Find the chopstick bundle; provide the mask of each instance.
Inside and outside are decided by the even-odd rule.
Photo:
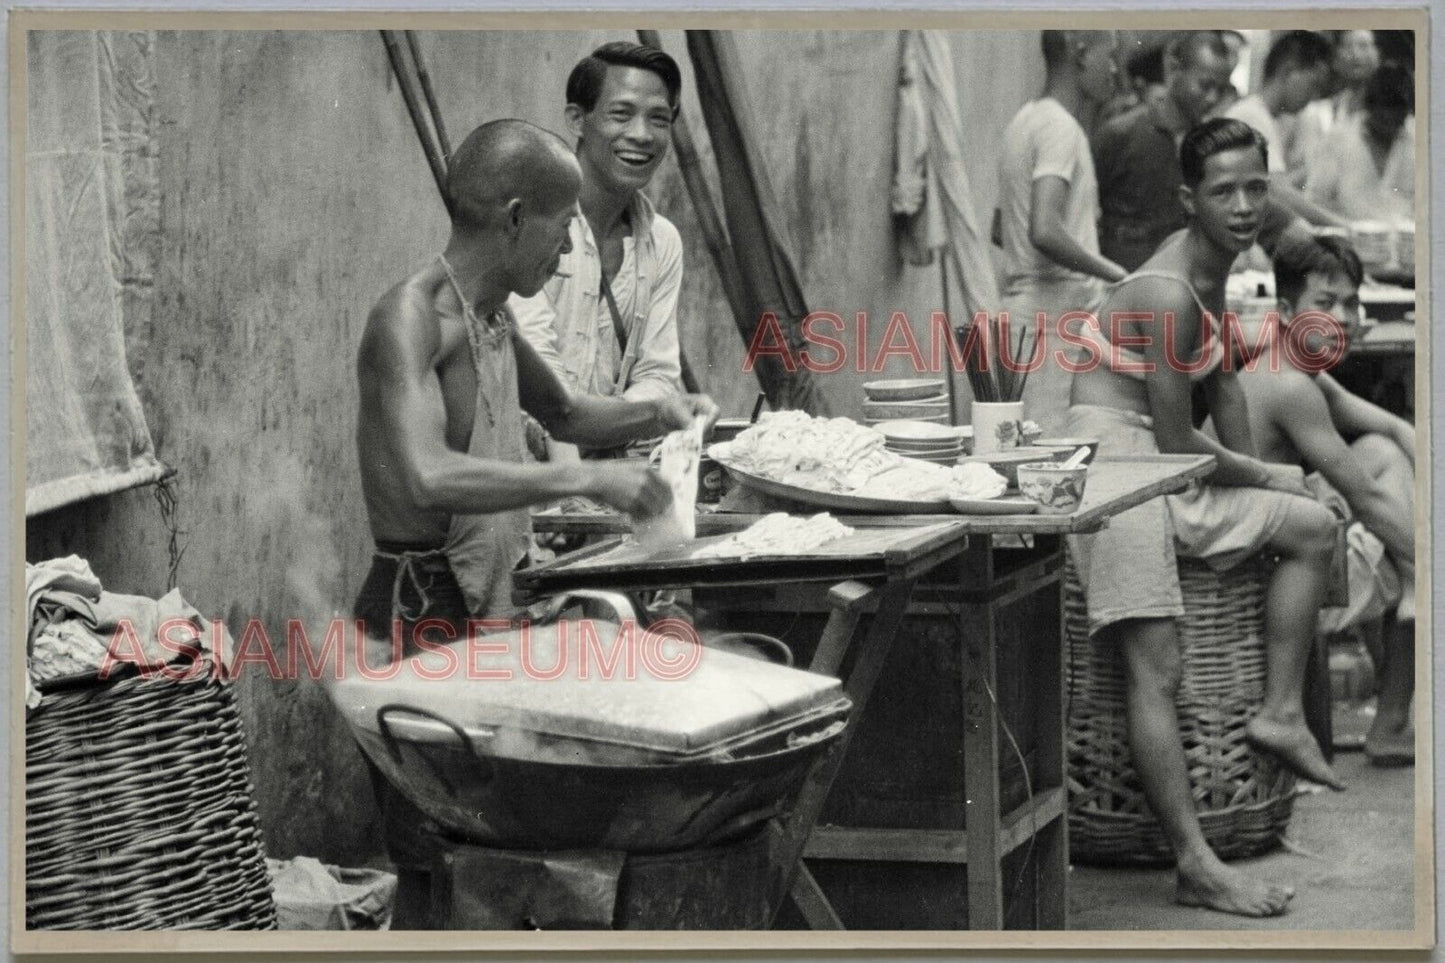
[[[1001,349],[1008,337],[1002,318],[986,318],[982,332],[982,342],[980,351],[966,353],[964,366],[975,400],[988,403],[1017,401],[1021,399],[1028,375],[1027,362],[1032,356],[1037,345],[1037,334],[1026,324],[1020,326],[1005,364],[1003,360],[1005,356]],[[971,321],[965,332],[965,344],[974,336],[975,324]]]

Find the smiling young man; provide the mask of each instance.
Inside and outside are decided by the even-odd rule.
[[[1346,390],[1327,373],[1301,365],[1301,359],[1326,358],[1340,354],[1336,339],[1356,337],[1360,322],[1359,286],[1364,273],[1359,259],[1347,242],[1333,237],[1320,237],[1280,246],[1274,257],[1276,288],[1284,336],[1297,342],[1297,350],[1279,350],[1274,364],[1263,359],[1243,368],[1239,377],[1246,395],[1253,436],[1265,461],[1296,465],[1321,476],[1320,489],[1350,522],[1348,530],[1348,604],[1323,610],[1319,628],[1336,633],[1382,617],[1380,691],[1376,717],[1365,743],[1366,755],[1377,765],[1408,764],[1415,759],[1409,713],[1414,679],[1414,426]],[[1307,312],[1324,323],[1311,324]]]
[[[676,62],[661,50],[621,41],[602,45],[575,66],[566,84],[566,127],[577,140],[576,156],[581,169],[580,216],[571,226],[572,251],[564,257],[557,273],[534,297],[514,296],[509,303],[523,334],[549,366],[574,390],[635,400],[658,399],[681,391],[681,368],[676,314],[683,270],[682,243],[676,228],[656,210],[643,192],[669,151],[682,77]],[[576,449],[554,441],[549,444],[551,461],[574,458]]]
[[[1244,397],[1219,335],[1226,278],[1236,257],[1255,242],[1269,193],[1266,147],[1257,131],[1240,121],[1214,118],[1191,129],[1180,144],[1181,203],[1189,227],[1169,237],[1143,266],[1111,289],[1101,309],[1102,330],[1092,332],[1102,361],[1075,375],[1066,432],[1096,438],[1111,456],[1154,453],[1209,454],[1216,460],[1212,474],[1178,494],[1154,499],[1113,519],[1097,534],[1070,537],[1069,548],[1084,588],[1090,632],[1097,644],[1117,646],[1126,667],[1129,740],[1145,793],[1177,855],[1177,901],[1237,914],[1263,916],[1282,913],[1294,892],[1227,866],[1208,848],[1195,810],[1174,706],[1182,672],[1175,619],[1184,614],[1176,555],[1201,559],[1217,570],[1227,570],[1266,549],[1279,557],[1267,589],[1265,609],[1267,676],[1263,701],[1246,734],[1256,745],[1313,780],[1342,789],[1303,720],[1302,686],[1334,543],[1334,516],[1313,498],[1298,467],[1264,462],[1256,457]],[[1192,387],[1202,386],[1219,440],[1197,431],[1192,416]]]

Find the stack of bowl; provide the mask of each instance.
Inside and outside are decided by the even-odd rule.
[[[874,427],[883,422],[902,419],[947,425],[951,420],[951,409],[943,381],[939,379],[903,379],[864,383],[866,399],[863,407],[864,423]]]
[[[908,457],[931,462],[945,466],[952,466],[969,450],[972,432],[970,426],[956,427],[915,420],[898,420],[879,423],[874,427],[884,435],[886,450]]]

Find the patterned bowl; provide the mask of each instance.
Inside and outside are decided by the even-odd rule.
[[[1066,468],[1059,462],[1032,462],[1017,466],[1018,486],[1021,494],[1038,503],[1040,514],[1070,514],[1079,507],[1084,491],[1088,467]]]

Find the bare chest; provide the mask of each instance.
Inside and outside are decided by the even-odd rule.
[[[442,319],[441,324],[442,339],[435,368],[440,384],[446,416],[446,446],[456,451],[467,451],[474,425],[478,387],[477,374],[466,333],[461,323],[452,319]]]

